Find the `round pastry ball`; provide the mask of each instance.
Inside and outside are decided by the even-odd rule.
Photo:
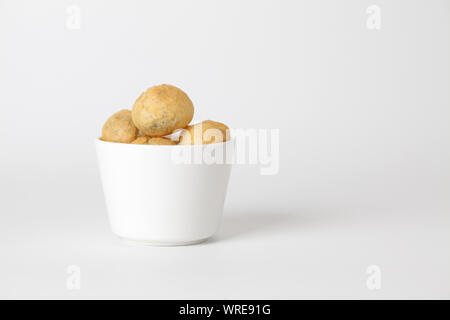
[[[138,131],[133,122],[132,119],[130,110],[124,109],[120,111],[115,113],[107,119],[102,129],[102,133],[101,140],[113,142],[129,143],[136,139]]]
[[[138,136],[135,140],[130,143],[133,144],[147,144],[147,143],[149,139],[149,137],[145,136]]]
[[[178,144],[176,142],[171,140],[167,138],[157,137],[153,137],[155,138],[150,138],[147,143],[149,145],[174,145]]]
[[[207,120],[200,123],[193,125],[189,126],[185,128],[180,137],[179,145],[186,145],[205,144],[218,143],[228,141],[230,137],[229,128],[223,123]]]
[[[187,95],[180,89],[172,85],[162,84],[164,85],[153,86],[140,95],[133,106],[132,111],[132,119],[137,128],[145,135],[153,137],[158,137],[170,134],[175,130],[186,127],[193,118],[194,108],[192,102]]]

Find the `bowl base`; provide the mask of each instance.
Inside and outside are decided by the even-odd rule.
[[[209,239],[209,237],[197,240],[189,241],[163,241],[143,240],[139,240],[128,238],[120,237],[119,235],[119,239],[125,244],[135,246],[181,246],[192,245],[200,243],[205,241]]]

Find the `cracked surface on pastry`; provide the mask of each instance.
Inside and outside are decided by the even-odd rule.
[[[171,85],[164,84],[155,86],[149,88],[139,96],[132,108],[132,118],[134,123],[142,134],[152,137],[159,137],[167,135],[178,129],[186,127],[193,118],[194,108],[192,102],[187,95],[180,89]]]

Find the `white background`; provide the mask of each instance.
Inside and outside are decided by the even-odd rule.
[[[450,4],[447,0],[383,1],[379,0],[233,1],[192,0],[118,1],[0,0],[0,198],[0,298],[256,298],[450,298],[450,93]],[[124,246],[109,230],[93,145],[105,119],[120,108],[130,108],[139,94],[152,84],[171,83],[185,90],[194,102],[196,118],[221,121],[234,128],[280,128],[280,172],[274,176],[260,176],[258,166],[237,166],[233,170],[222,225],[216,237],[198,246],[165,248]],[[366,268],[372,264],[381,267],[381,290],[368,290]],[[381,30],[368,30],[366,7],[374,4],[381,8]],[[67,29],[67,6],[74,4],[82,10],[80,30]],[[81,290],[67,290],[68,265],[81,267]]]

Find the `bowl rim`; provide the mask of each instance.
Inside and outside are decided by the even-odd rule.
[[[116,146],[134,148],[134,147],[139,148],[146,148],[150,149],[159,148],[167,149],[178,148],[198,148],[205,147],[213,145],[221,145],[219,144],[225,145],[234,143],[235,137],[230,137],[230,140],[223,142],[216,143],[210,144],[185,145],[178,145],[180,144],[172,145],[157,145],[137,144],[127,143],[117,142],[113,142],[109,141],[101,140],[101,138],[96,138],[94,141],[95,144],[103,144],[116,145]]]

